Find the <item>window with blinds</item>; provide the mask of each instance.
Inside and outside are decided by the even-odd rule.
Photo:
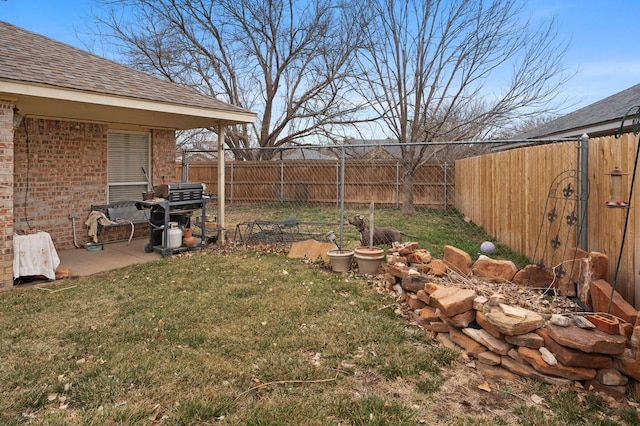
[[[148,191],[148,182],[142,169],[150,173],[150,133],[120,132],[109,132],[108,137],[107,175],[108,185],[108,203],[127,200],[141,200],[143,192]]]

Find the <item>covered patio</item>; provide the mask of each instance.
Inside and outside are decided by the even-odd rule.
[[[146,253],[144,247],[148,240],[144,238],[133,239],[130,243],[125,241],[110,243],[105,245],[103,250],[97,251],[90,251],[83,248],[59,250],[58,254],[62,266],[69,268],[69,273],[70,277],[77,276],[88,276],[136,264],[141,264],[156,261],[162,258],[161,254],[157,252]]]

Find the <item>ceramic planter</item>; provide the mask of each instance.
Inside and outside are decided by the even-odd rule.
[[[384,255],[384,250],[378,247],[373,247],[364,246],[354,249],[354,256],[356,259],[360,273],[364,275],[376,275],[382,262]]]
[[[334,272],[346,272],[350,270],[354,254],[354,250],[346,250],[332,249],[327,252],[330,260],[331,267]]]
[[[193,237],[191,228],[184,228],[183,231],[183,242],[185,246],[189,247],[193,247],[195,244],[196,239]]]

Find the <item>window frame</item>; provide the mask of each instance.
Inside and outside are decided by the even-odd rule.
[[[131,200],[131,196],[125,196],[123,192],[118,190],[118,188],[131,188],[128,192],[137,194],[134,199],[141,199],[143,192],[150,190],[149,186],[149,182],[142,172],[140,168],[144,167],[148,177],[151,170],[152,159],[151,144],[151,132],[142,132],[118,130],[109,130],[107,134],[107,203],[119,201]],[[133,164],[120,166],[114,165],[114,162],[122,161],[126,158],[131,159],[135,159],[137,155],[130,155],[142,152],[146,155],[146,160],[139,161],[138,164]],[[123,149],[122,154],[114,155],[114,149]],[[137,172],[134,168],[138,168]],[[136,176],[140,176],[139,180]]]

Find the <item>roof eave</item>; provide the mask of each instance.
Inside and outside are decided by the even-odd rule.
[[[211,127],[234,124],[253,123],[257,115],[251,112],[219,109],[141,99],[58,87],[32,83],[0,79],[0,97],[5,98],[17,99],[17,104],[21,114],[63,120],[75,120],[139,126],[154,128],[164,128],[180,130]]]

